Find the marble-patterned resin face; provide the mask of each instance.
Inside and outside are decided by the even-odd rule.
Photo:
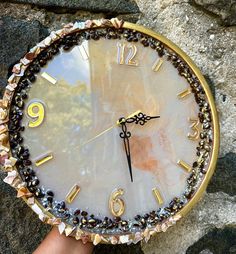
[[[99,40],[83,41],[82,45],[73,47],[69,52],[62,51],[44,66],[37,75],[37,79],[30,89],[27,97],[23,123],[25,130],[22,134],[25,144],[29,149],[33,167],[42,187],[53,191],[55,200],[60,201],[64,200],[68,208],[79,209],[100,219],[117,215],[121,216],[123,220],[131,220],[138,214],[144,215],[161,207],[167,206],[173,198],[181,196],[186,188],[186,181],[190,174],[191,166],[196,159],[196,149],[199,133],[195,119],[198,119],[198,108],[193,95],[186,90],[189,86],[185,78],[180,76],[170,61],[164,56],[160,59],[156,51],[137,42],[128,42],[124,39],[118,40],[108,40],[103,38]],[[133,183],[131,180],[124,141],[120,136],[122,129],[116,122],[122,117],[126,118],[137,112],[141,112],[149,116],[161,116],[150,120],[143,125],[128,122],[126,126],[131,135],[129,141]],[[123,202],[113,202],[111,198],[117,195]],[[116,193],[117,188],[124,190]]]

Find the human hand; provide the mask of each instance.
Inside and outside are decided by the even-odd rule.
[[[56,227],[53,227],[52,229],[46,237],[34,252],[33,254],[91,254],[93,250],[93,244],[89,242],[85,244],[83,244],[81,240],[76,240],[76,239],[72,237],[68,237],[64,235],[61,235]]]

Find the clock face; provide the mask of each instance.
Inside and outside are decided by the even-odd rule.
[[[18,190],[25,189],[29,199],[34,195],[38,209],[56,220],[67,234],[82,235],[109,242],[116,241],[120,243],[139,240],[162,227],[167,227],[181,216],[181,211],[185,209],[201,189],[209,169],[212,165],[212,154],[215,147],[213,118],[211,96],[194,71],[175,50],[161,41],[162,37],[154,38],[144,32],[131,30],[120,22],[120,27],[106,28],[99,26],[86,30],[64,28],[64,33],[52,35],[45,50],[41,44],[41,51],[28,53],[21,64],[15,66],[15,75],[19,80],[14,94],[5,93],[5,96],[13,97],[10,109],[9,128],[12,157],[17,159],[16,167],[19,177],[24,183]],[[67,36],[66,29],[71,33]],[[14,87],[13,82],[8,85]],[[118,234],[124,238],[119,239]]]

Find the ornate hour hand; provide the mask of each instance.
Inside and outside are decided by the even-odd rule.
[[[122,128],[122,132],[120,133],[120,137],[123,139],[124,143],[125,150],[127,158],[131,180],[131,182],[133,182],[132,167],[130,150],[129,139],[131,136],[131,132],[128,131],[127,128],[126,124],[133,123],[143,125],[148,121],[153,119],[160,118],[160,116],[149,116],[139,111],[138,111],[125,118],[123,117],[118,120],[117,123]]]
[[[141,112],[140,112],[136,114],[131,117],[129,117],[123,120],[125,120],[125,123],[133,123],[143,125],[146,123],[147,123],[147,121],[154,119],[160,118],[160,116],[149,116],[145,114],[144,114]]]
[[[131,182],[133,182],[132,167],[131,160],[130,147],[129,143],[129,139],[131,136],[131,132],[128,131],[127,128],[125,120],[126,120],[125,118],[121,118],[120,120],[119,118],[119,123],[122,129],[122,133],[121,131],[120,136],[123,140],[126,154],[129,170],[130,174]]]

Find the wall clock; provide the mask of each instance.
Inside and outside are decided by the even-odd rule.
[[[202,195],[213,172],[216,162],[219,144],[219,130],[216,110],[209,88],[200,72],[187,55],[166,38],[143,27],[116,19],[107,20],[103,19],[72,23],[55,32],[34,47],[14,66],[1,102],[0,115],[1,162],[7,175],[4,181],[17,189],[17,197],[21,197],[30,206],[43,222],[58,226],[60,233],[97,244],[101,242],[114,244],[127,243],[136,243],[143,239],[148,240],[154,233],[164,231],[187,213]]]

